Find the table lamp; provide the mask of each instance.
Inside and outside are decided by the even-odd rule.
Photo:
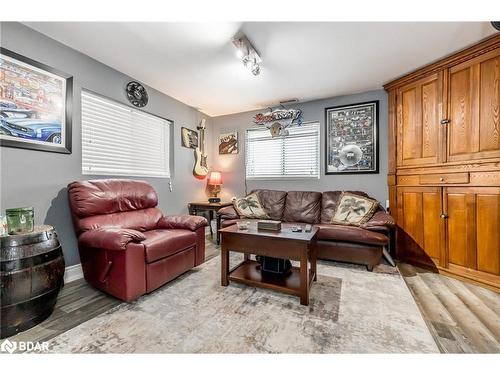
[[[209,202],[212,203],[218,203],[222,200],[216,196],[220,193],[221,189],[220,190],[220,185],[222,185],[222,181],[221,172],[217,171],[211,171],[208,178],[207,185],[209,185],[210,193]]]

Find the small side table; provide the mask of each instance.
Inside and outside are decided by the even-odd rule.
[[[222,208],[232,205],[232,202],[227,202],[211,203],[207,201],[205,202],[192,202],[188,203],[188,210],[190,215],[198,215],[199,212],[204,212],[208,211],[209,215],[210,224],[212,220],[214,219],[214,215]],[[217,245],[220,241],[219,228],[220,230],[220,220],[217,220],[216,235]],[[213,231],[211,225],[210,225],[210,232],[213,239]]]

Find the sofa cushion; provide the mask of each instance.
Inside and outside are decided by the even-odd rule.
[[[315,223],[319,223],[320,219],[321,205],[321,198],[322,194],[318,192],[294,191],[289,191],[286,196],[286,201],[283,219],[286,222],[299,222],[312,224]]]
[[[368,221],[373,216],[374,212],[378,209],[379,205],[378,201],[362,196],[350,193],[343,192],[341,196],[336,210],[332,219],[332,224],[341,224],[358,226]]]
[[[327,191],[322,193],[321,212],[321,223],[330,223],[333,217],[338,205],[338,201],[343,191]],[[346,191],[346,192],[373,199],[373,198],[369,197],[366,193],[359,191]]]
[[[275,220],[282,220],[283,214],[285,207],[285,203],[287,192],[283,191],[273,190],[260,189],[258,190],[254,190],[250,193],[256,192],[259,197],[260,202],[262,206],[268,215],[270,219]]]
[[[146,262],[150,263],[160,259],[174,254],[189,247],[196,246],[196,233],[185,229],[157,229],[142,233],[147,238],[141,242],[145,246]]]
[[[240,217],[234,208],[235,207],[231,205],[231,206],[224,207],[218,210],[217,212],[217,216],[221,216],[219,217],[223,220],[230,220],[237,219]]]
[[[241,218],[264,219],[269,219],[269,216],[261,205],[259,197],[256,193],[252,193],[243,198],[238,198],[233,200],[233,204],[234,208],[238,214]]]
[[[351,226],[328,224],[320,224],[316,225],[319,229],[317,236],[317,240],[326,240],[355,243],[361,243],[373,245],[384,246],[388,244],[388,238],[383,234],[367,230],[362,228]]]

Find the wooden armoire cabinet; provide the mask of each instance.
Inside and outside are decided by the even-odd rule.
[[[480,283],[500,291],[500,32],[472,46],[419,69],[384,86],[389,95],[389,155],[388,176],[390,211],[397,221],[396,242],[396,258],[432,268],[440,272]]]

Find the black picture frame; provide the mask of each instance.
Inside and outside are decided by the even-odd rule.
[[[17,53],[2,47],[0,47],[0,54],[29,65],[57,76],[63,80],[65,80],[65,98],[64,102],[65,106],[64,111],[64,116],[65,120],[64,125],[64,137],[63,144],[59,146],[52,145],[48,142],[38,143],[30,143],[17,140],[13,137],[10,139],[0,139],[0,146],[5,147],[17,148],[59,153],[68,154],[72,154],[72,115],[73,93],[73,77],[66,73]]]
[[[325,108],[325,175],[336,175],[359,174],[379,174],[379,100],[374,100],[372,101],[362,102],[330,107]],[[375,112],[373,128],[374,136],[374,144],[375,148],[374,153],[374,168],[370,170],[357,170],[335,171],[329,171],[329,121],[329,112],[333,110],[339,110],[351,108],[359,107],[373,105],[375,109]]]

